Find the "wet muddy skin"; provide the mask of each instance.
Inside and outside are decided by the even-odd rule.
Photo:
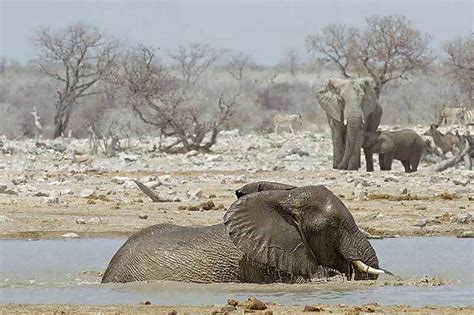
[[[243,300],[250,296],[255,296],[266,301],[283,304],[334,303],[359,304],[365,303],[402,304],[417,306],[430,305],[440,305],[461,306],[472,305],[474,285],[474,243],[472,239],[460,239],[444,237],[397,238],[371,241],[383,265],[398,277],[383,276],[376,281],[350,282],[337,279],[329,283],[316,283],[299,285],[277,284],[266,285],[244,284],[211,284],[205,285],[168,282],[115,284],[100,285],[100,275],[115,252],[125,240],[115,239],[43,240],[39,241],[7,240],[0,241],[0,303],[36,303],[109,304],[136,304],[149,299],[155,304],[214,304],[225,303],[229,298]]]

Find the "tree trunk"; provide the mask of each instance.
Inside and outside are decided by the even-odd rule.
[[[55,117],[54,123],[55,125],[53,137],[55,139],[62,136],[63,133],[66,127],[67,126],[64,126],[62,119],[58,118],[57,120]]]
[[[54,123],[55,127],[53,137],[55,139],[62,136],[67,127],[69,121],[70,113],[69,109],[72,105],[65,105],[64,102],[58,101],[61,102],[57,105],[56,112],[54,118]]]
[[[463,150],[457,155],[450,159],[441,163],[433,169],[435,170],[433,171],[440,172],[446,170],[446,169],[454,166],[458,163],[463,160],[464,156],[468,154],[470,148],[469,144],[466,139],[465,142],[465,146]]]

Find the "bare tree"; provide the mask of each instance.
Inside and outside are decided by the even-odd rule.
[[[348,73],[353,69],[352,65],[355,61],[358,47],[357,42],[359,35],[358,30],[354,28],[348,28],[342,25],[331,24],[323,27],[320,33],[307,35],[306,40],[306,45],[307,51],[317,58],[321,57],[323,61],[335,63],[344,77],[348,78],[352,76]]]
[[[218,135],[224,125],[231,117],[237,100],[237,95],[229,96],[222,92],[215,95],[210,95],[197,90],[196,86],[201,76],[219,58],[219,52],[205,45],[194,44],[186,48],[182,47],[170,55],[171,59],[177,62],[177,67],[170,69],[163,66],[157,58],[154,50],[144,47],[140,47],[128,54],[125,59],[123,71],[119,75],[119,82],[126,88],[128,95],[128,102],[141,120],[158,128],[162,137],[170,139],[172,143],[160,144],[159,150],[169,153],[179,153],[194,150],[207,152],[215,144]]]
[[[443,45],[443,49],[449,57],[445,62],[449,69],[449,73],[457,82],[462,89],[467,93],[472,106],[473,95],[472,95],[474,76],[474,40],[471,33],[465,37],[452,40]]]
[[[306,39],[307,50],[315,56],[324,56],[328,61],[337,65],[343,76],[348,78],[353,76],[368,75],[372,77],[376,85],[377,98],[387,82],[399,79],[406,79],[408,75],[420,71],[424,71],[432,61],[431,53],[429,48],[430,36],[422,33],[415,28],[406,17],[397,15],[389,16],[373,16],[366,19],[366,28],[362,30],[346,27],[342,25],[330,25],[324,28],[321,33],[308,35]]]
[[[37,63],[43,73],[57,81],[61,82],[61,87],[57,92],[56,108],[54,118],[55,129],[53,137],[56,138],[62,135],[65,130],[78,99],[99,93],[92,88],[104,77],[113,65],[117,55],[117,43],[107,38],[105,34],[93,27],[78,23],[55,32],[45,28],[39,29],[35,37],[34,41],[39,50]]]
[[[251,59],[249,55],[244,53],[240,53],[236,55],[231,55],[227,67],[227,72],[235,79],[239,82],[243,80],[245,70],[246,70],[251,62]]]
[[[297,50],[293,48],[289,48],[285,53],[283,63],[287,68],[291,75],[295,75],[299,67],[300,60],[299,55]]]

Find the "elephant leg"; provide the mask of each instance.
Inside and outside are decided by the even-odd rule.
[[[366,161],[366,169],[369,173],[370,172],[374,171],[373,160],[373,154],[369,149],[365,149],[364,147],[364,153]]]
[[[391,170],[392,160],[392,159],[389,154],[379,154],[379,159],[380,169],[383,170]]]
[[[412,172],[416,172],[420,161],[423,154],[423,152],[420,152],[420,153],[414,156],[410,159],[411,169]]]
[[[344,153],[345,135],[345,128],[343,124],[339,122],[333,120],[328,115],[328,121],[331,128],[331,132],[333,149],[333,169],[337,169],[342,159]]]
[[[384,154],[380,153],[379,154],[379,164],[380,170],[385,170],[384,161]]]
[[[411,171],[410,164],[409,160],[402,160],[401,162],[403,165],[405,169],[406,174],[407,173],[410,173]]]
[[[384,154],[384,165],[386,169],[386,170],[390,170],[392,169],[393,155],[394,154]]]

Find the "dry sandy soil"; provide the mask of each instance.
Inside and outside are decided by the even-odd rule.
[[[198,314],[244,314],[244,313],[265,315],[276,314],[295,314],[328,313],[362,314],[369,313],[405,313],[430,314],[472,314],[474,311],[474,307],[413,307],[401,305],[381,305],[377,304],[349,305],[334,305],[322,304],[302,306],[279,305],[267,304],[267,309],[262,311],[254,311],[239,307],[234,311],[230,313],[226,313],[222,305],[214,305],[184,306],[180,305],[164,306],[144,305],[136,306],[132,305],[116,306],[62,305],[24,305],[10,304],[0,306],[0,312],[3,314],[52,314],[56,315],[77,314],[104,314]]]
[[[73,232],[82,237],[123,237],[150,225],[160,223],[173,223],[183,225],[208,225],[222,222],[224,209],[204,211],[179,210],[190,205],[198,205],[211,199],[217,207],[220,203],[226,208],[236,199],[233,191],[248,182],[260,180],[279,181],[296,185],[325,184],[341,198],[354,216],[359,225],[372,234],[387,237],[398,236],[441,235],[458,236],[464,232],[474,230],[474,222],[472,215],[474,209],[472,185],[462,186],[448,182],[443,185],[431,183],[432,178],[421,175],[398,173],[396,182],[379,171],[372,174],[357,172],[319,171],[270,171],[246,175],[245,182],[221,184],[221,177],[232,177],[239,173],[235,171],[175,172],[167,173],[173,182],[179,183],[173,189],[177,191],[177,196],[181,195],[185,196],[188,189],[202,189],[203,197],[177,202],[166,202],[154,203],[137,188],[125,189],[114,189],[121,186],[111,183],[114,177],[140,178],[149,175],[159,175],[159,172],[99,172],[86,170],[82,173],[71,174],[51,171],[35,171],[35,176],[44,177],[52,181],[62,180],[69,178],[83,178],[61,186],[80,193],[59,197],[59,203],[48,203],[47,197],[38,197],[33,195],[15,196],[0,194],[1,238],[28,239],[56,238],[68,232]],[[354,186],[354,180],[369,184],[365,191],[359,193]],[[89,188],[94,188],[94,195],[87,197],[81,197],[80,192]],[[371,186],[369,182],[381,180],[381,187]],[[403,194],[399,190],[407,188],[408,194]],[[148,219],[139,219],[142,214],[148,215]],[[438,176],[441,182],[445,176]],[[353,196],[354,191],[360,196]]]

